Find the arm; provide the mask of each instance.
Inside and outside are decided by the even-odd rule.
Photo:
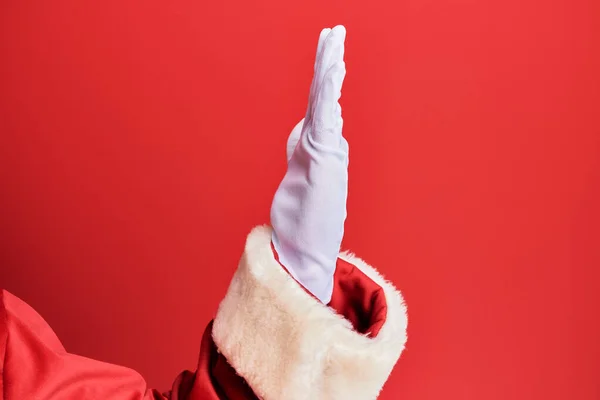
[[[175,380],[170,391],[162,392],[148,388],[143,378],[133,370],[68,353],[47,323],[31,307],[6,291],[0,291],[0,400],[42,399],[231,400],[311,400],[320,399],[363,400],[376,398],[402,351],[406,340],[406,310],[400,293],[373,268],[351,254],[339,252],[346,212],[348,146],[342,135],[341,111],[338,102],[345,70],[343,62],[344,28],[334,28],[321,34],[307,114],[288,139],[288,170],[275,196],[271,211],[272,227],[258,226],[249,234],[240,262],[214,320],[205,330],[196,371],[184,371]]]
[[[288,141],[288,164],[287,171],[275,195],[271,210],[271,227],[259,227],[249,235],[243,257],[226,296],[219,308],[213,330],[213,337],[220,351],[260,398],[295,400],[329,399],[360,400],[376,398],[402,351],[406,340],[406,310],[400,293],[373,268],[351,254],[339,252],[344,231],[348,178],[348,144],[342,134],[341,108],[338,102],[345,74],[344,53],[345,28],[339,26],[323,31],[320,36],[306,117],[293,131]]]

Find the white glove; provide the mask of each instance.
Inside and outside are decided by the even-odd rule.
[[[295,279],[316,297],[327,305],[331,299],[333,288],[333,277],[344,231],[348,180],[348,145],[342,134],[341,108],[338,102],[345,74],[344,53],[345,27],[339,26],[323,30],[320,36],[306,116],[293,130],[288,140],[287,147],[288,166],[287,171],[274,197],[271,210],[271,222],[273,229],[273,244],[281,262]]]

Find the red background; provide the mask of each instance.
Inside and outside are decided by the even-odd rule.
[[[379,268],[404,291],[410,310],[409,346],[388,383],[381,399],[600,399],[600,66],[600,3],[596,1],[473,0],[192,2],[128,1],[83,2],[74,0],[47,2],[3,1],[0,7],[0,192],[1,285],[31,304],[49,321],[70,351],[135,368],[145,375],[151,385],[166,389],[179,370],[194,367],[202,331],[224,293],[251,226],[268,221],[270,201],[285,167],[285,143],[288,132],[304,113],[319,29],[339,23],[347,25],[347,79],[344,89],[345,132],[351,147],[349,216],[345,244]]]

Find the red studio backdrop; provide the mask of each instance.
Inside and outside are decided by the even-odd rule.
[[[596,0],[512,0],[244,1],[70,1],[34,2],[4,0],[0,7],[0,285],[29,303],[45,317],[71,352],[135,368],[155,387],[166,389],[181,369],[194,368],[202,332],[224,294],[251,226],[268,222],[270,200],[285,170],[285,145],[288,132],[304,114],[319,29],[339,23],[347,25],[347,78],[343,93],[345,132],[351,147],[349,214],[344,244],[380,269],[404,291],[410,314],[408,346],[380,399],[497,399],[594,400],[600,397],[600,3]]]

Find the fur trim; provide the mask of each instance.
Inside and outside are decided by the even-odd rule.
[[[284,270],[274,258],[271,248],[271,229],[263,226],[254,229],[248,236],[244,253],[225,297],[219,307],[213,328],[213,338],[219,350],[262,400],[367,400],[376,398],[404,348],[406,340],[407,314],[401,294],[373,268],[349,253],[342,253],[340,257],[356,266],[384,289],[387,305],[387,319],[376,338],[371,338],[356,332],[348,321],[309,295]]]

